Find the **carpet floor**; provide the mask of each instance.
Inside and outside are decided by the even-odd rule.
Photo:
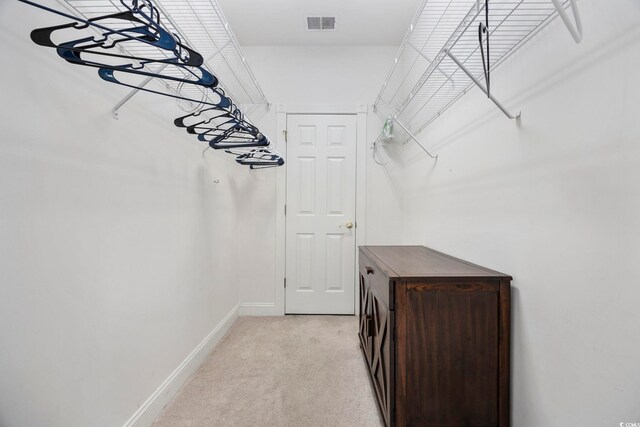
[[[357,318],[353,316],[286,316],[282,317],[240,317],[203,364],[155,421],[152,427],[209,426],[281,426],[310,427],[321,426],[378,427],[382,425],[357,338]]]

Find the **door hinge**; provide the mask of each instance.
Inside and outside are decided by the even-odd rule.
[[[287,206],[285,203],[284,208],[284,215],[286,215],[287,211]]]
[[[284,138],[285,142],[288,142],[288,132],[287,130],[283,130]]]
[[[284,288],[286,288],[286,278],[284,278]]]

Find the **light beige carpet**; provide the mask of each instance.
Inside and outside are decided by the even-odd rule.
[[[287,316],[283,317],[240,317],[213,352],[154,423],[153,427],[202,426],[346,426],[380,427],[382,424],[357,340],[357,318],[352,316]]]

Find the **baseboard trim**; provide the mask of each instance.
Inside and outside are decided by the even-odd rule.
[[[146,427],[150,426],[164,408],[172,399],[188,379],[200,366],[206,357],[213,349],[237,318],[239,314],[240,305],[236,305],[227,315],[169,376],[158,388],[139,408],[122,427]]]
[[[275,303],[241,303],[239,312],[240,316],[280,316],[284,315],[282,308],[278,307]]]

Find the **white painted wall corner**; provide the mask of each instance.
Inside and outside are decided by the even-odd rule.
[[[145,427],[150,426],[153,422],[186,382],[199,368],[208,354],[212,351],[229,329],[238,317],[240,310],[240,305],[236,305],[207,336],[185,359],[169,376],[158,388],[138,409],[123,425],[123,427]]]

